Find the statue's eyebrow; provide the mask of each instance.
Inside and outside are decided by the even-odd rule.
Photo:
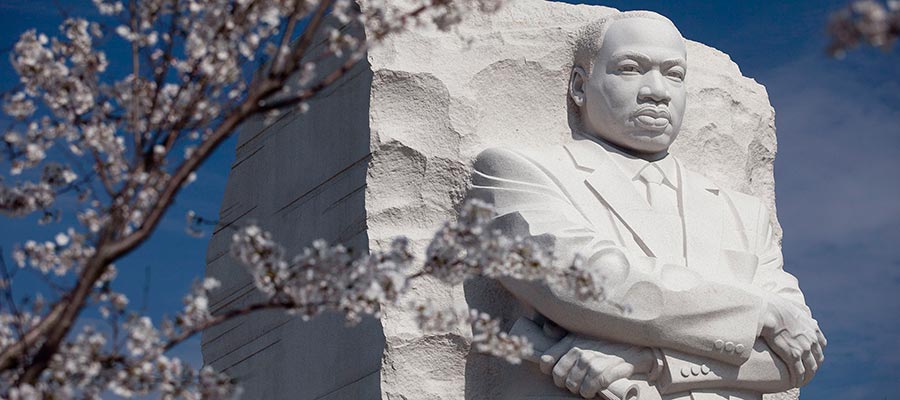
[[[633,60],[645,65],[652,64],[653,60],[648,56],[639,52],[625,50],[627,51],[618,52],[613,54],[611,58],[614,63],[618,63],[624,60]],[[665,60],[660,64],[663,69],[667,69],[675,66],[679,66],[686,69],[686,60],[680,57],[674,58]]]
[[[665,60],[661,63],[661,67],[664,69],[668,69],[674,66],[679,66],[686,69],[686,62],[687,61],[682,58],[678,57],[678,58],[669,59]]]
[[[627,59],[631,59],[643,64],[650,64],[652,61],[650,57],[644,54],[638,52],[632,51],[622,51],[613,54],[611,58],[613,62],[617,63]]]

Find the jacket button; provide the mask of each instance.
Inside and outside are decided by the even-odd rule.
[[[745,350],[745,346],[742,344],[737,344],[735,347],[735,351],[737,354],[741,354]]]
[[[686,378],[690,376],[691,374],[691,372],[689,368],[687,367],[683,367],[681,371],[681,375]]]
[[[707,375],[710,371],[710,368],[706,365],[702,365],[701,368],[701,372],[703,375]]]
[[[691,367],[691,371],[692,375],[696,376],[700,374],[701,370],[699,366],[695,365]]]
[[[722,350],[724,346],[725,345],[723,340],[716,340],[714,344],[716,350]]]
[[[724,348],[726,352],[732,352],[734,349],[734,343],[730,341],[726,343]]]

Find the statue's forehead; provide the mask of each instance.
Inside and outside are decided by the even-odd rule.
[[[631,47],[642,47],[669,50],[682,54],[686,54],[684,40],[678,30],[671,24],[665,21],[640,17],[633,17],[612,21],[604,36],[601,52],[608,54]]]

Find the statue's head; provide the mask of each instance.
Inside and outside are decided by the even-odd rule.
[[[665,153],[679,133],[685,109],[686,95],[684,83],[686,72],[686,48],[681,34],[670,20],[658,14],[646,11],[632,11],[614,14],[592,23],[581,30],[575,44],[574,65],[569,84],[569,93],[579,130],[586,134],[598,137],[640,156],[651,157]]]

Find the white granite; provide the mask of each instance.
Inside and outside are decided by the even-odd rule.
[[[582,300],[566,287],[502,278],[502,286],[533,312],[501,314],[535,343],[543,344],[534,358],[541,366],[495,367],[499,372],[489,383],[498,399],[570,397],[649,400],[662,399],[760,399],[762,393],[778,392],[801,386],[814,376],[826,342],[808,308],[796,278],[783,270],[783,258],[765,204],[758,198],[722,187],[687,167],[668,151],[680,133],[687,101],[685,79],[692,69],[682,36],[672,22],[656,13],[642,11],[615,14],[581,28],[574,43],[574,63],[568,84],[571,137],[565,144],[533,146],[527,142],[483,150],[475,160],[470,196],[493,204],[498,213],[493,226],[515,237],[531,237],[552,248],[558,259],[552,268],[565,268],[578,256],[583,257],[584,267],[603,278],[605,301]],[[495,301],[468,292],[468,303]]]
[[[350,242],[350,246],[380,246],[396,235],[408,235],[421,251],[439,224],[452,217],[466,193],[472,161],[485,148],[529,143],[534,146],[560,145],[572,139],[567,120],[567,83],[571,69],[571,43],[579,26],[614,11],[608,8],[527,0],[515,0],[495,14],[470,18],[455,34],[423,29],[397,36],[369,53],[370,72],[363,65],[328,95],[313,102],[308,116],[287,116],[266,130],[252,125],[243,130],[221,212],[222,225],[252,218],[268,228],[294,252],[317,237]],[[469,329],[465,325],[445,334],[422,336],[404,308],[388,308],[379,328],[371,319],[353,330],[344,329],[336,318],[304,324],[274,315],[262,315],[206,333],[204,337],[204,358],[218,368],[226,368],[245,383],[246,398],[360,398],[419,399],[498,398],[493,380],[505,378],[508,366],[501,361],[468,353]],[[725,53],[688,40],[687,106],[681,133],[671,150],[686,168],[701,172],[721,187],[763,198],[779,239],[781,232],[775,219],[772,166],[776,150],[774,114],[763,86],[744,76]],[[471,304],[504,315],[521,315],[520,305],[495,283],[479,281],[455,288],[425,281],[413,289],[417,295],[448,304]],[[224,280],[225,290],[214,306],[253,300],[246,277],[227,255],[228,229],[216,233],[210,244],[208,271]]]
[[[396,234],[412,235],[423,247],[439,221],[454,215],[452,207],[462,198],[466,183],[459,174],[483,148],[498,146],[519,146],[525,142],[544,147],[572,140],[566,119],[566,87],[572,59],[571,45],[579,26],[613,11],[607,8],[534,1],[516,1],[498,13],[462,24],[460,35],[419,31],[403,35],[369,54],[375,76],[373,83],[371,121],[374,154],[367,190],[370,243],[376,246]],[[690,70],[687,79],[687,109],[680,135],[672,149],[686,167],[702,172],[719,185],[765,199],[780,237],[774,210],[774,183],[771,169],[775,153],[774,113],[768,101],[765,88],[743,75],[726,54],[690,40],[687,47]],[[503,378],[504,363],[476,355],[465,358],[466,326],[440,337],[422,337],[408,319],[406,311],[389,309],[383,322],[387,344],[381,385],[386,397],[433,398],[497,398],[495,380]],[[517,302],[509,300],[502,289],[486,281],[468,284],[469,303],[503,314],[516,315]],[[436,284],[422,284],[416,291],[430,298],[465,305],[467,295],[459,288],[446,288]]]

